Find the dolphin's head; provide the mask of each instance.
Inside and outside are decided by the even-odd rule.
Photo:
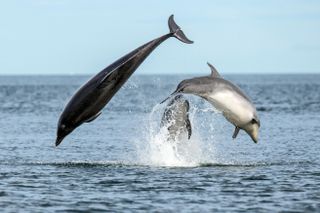
[[[254,116],[249,122],[242,127],[243,130],[247,132],[247,133],[252,139],[256,144],[258,142],[258,138],[260,125],[260,121],[257,116]]]
[[[64,138],[72,132],[75,128],[73,125],[70,125],[62,121],[61,123],[61,121],[58,123],[57,136],[55,145],[57,146],[62,142]]]
[[[183,81],[178,84],[180,85],[178,85],[176,90],[175,93],[186,93],[188,94],[193,93],[194,90],[192,90],[192,84],[190,84],[190,80],[186,79],[188,80],[183,80]]]
[[[186,94],[190,94],[197,95],[202,97],[204,95],[203,93],[204,91],[202,83],[197,79],[187,79],[182,81],[181,81],[177,87],[174,93],[172,94],[182,93]]]

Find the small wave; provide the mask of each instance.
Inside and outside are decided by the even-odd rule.
[[[33,162],[20,164],[20,165],[31,166],[47,166],[68,167],[81,167],[85,168],[104,167],[120,168],[141,167],[157,167],[161,168],[174,167],[182,167],[180,168],[187,167],[198,167],[202,165],[200,164],[182,164],[184,163],[178,164],[177,163],[171,164],[159,164],[144,162],[138,162],[132,163],[128,162],[108,161],[76,161],[56,162],[44,162],[38,161],[40,162]]]
[[[278,162],[225,162],[213,163],[209,162],[205,163],[202,163],[198,166],[203,167],[254,167],[277,166],[296,165],[310,165],[316,164],[315,162],[307,161],[280,161]]]
[[[197,161],[192,161],[190,162],[179,159],[172,159],[175,161],[166,161],[164,162],[158,159],[153,161],[67,161],[63,162],[57,161],[51,162],[41,161],[18,163],[17,162],[13,163],[7,162],[0,165],[31,166],[46,166],[69,167],[80,167],[87,168],[100,167],[123,168],[137,167],[156,168],[154,167],[163,168],[168,168],[172,167],[177,168],[182,168],[213,167],[267,167],[271,166],[302,165],[315,165],[318,163],[311,161],[290,161],[268,162],[231,162]],[[155,153],[153,154],[159,155],[159,153]]]
[[[25,163],[21,165],[34,166],[47,166],[68,167],[81,167],[86,168],[103,167],[120,168],[141,167],[160,167],[158,168],[165,167],[191,167],[191,165],[177,164],[170,165],[164,164],[157,164],[145,162],[133,162],[113,161],[76,161],[56,162],[45,162],[37,161],[39,162],[35,162]],[[198,165],[194,164],[193,167],[197,167],[201,164]]]
[[[136,166],[140,166],[142,165],[132,164],[127,162],[115,161],[76,161],[56,162],[48,162],[36,161],[38,162],[33,162],[24,164],[24,165],[43,166],[52,166],[71,167],[88,167],[86,168],[95,167],[125,167]]]

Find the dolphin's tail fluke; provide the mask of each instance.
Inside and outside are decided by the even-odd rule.
[[[179,26],[175,23],[174,18],[174,17],[172,14],[169,18],[168,23],[170,31],[170,33],[172,33],[174,37],[175,37],[181,41],[188,44],[192,44],[194,42],[190,40],[185,36],[185,35]]]

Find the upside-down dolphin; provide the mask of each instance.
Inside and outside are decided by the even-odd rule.
[[[178,25],[174,22],[173,15],[170,15],[168,22],[170,32],[143,45],[117,60],[93,77],[76,92],[65,107],[59,119],[57,132],[56,145],[57,147],[62,141],[62,140],[76,128],[86,122],[90,122],[96,119],[100,115],[102,110],[115,94],[153,50],[164,41],[171,37],[174,37],[185,43],[191,44],[193,42],[188,39]]]
[[[167,128],[169,134],[168,139],[171,141],[173,141],[181,139],[181,137],[186,136],[190,139],[192,133],[191,124],[189,118],[189,102],[181,95],[177,95],[170,101],[166,108],[162,117],[161,124],[162,129],[163,127]]]
[[[209,102],[217,109],[222,112],[223,116],[236,127],[235,128],[232,138],[236,138],[238,134],[240,129],[244,130],[252,139],[256,144],[258,141],[258,134],[260,126],[260,121],[257,114],[256,109],[249,97],[245,95],[239,87],[229,81],[222,78],[216,69],[212,65],[208,63],[208,64],[211,69],[211,76],[198,77],[184,80],[180,82],[176,90],[169,97],[178,93],[193,94],[199,96],[203,98]]]

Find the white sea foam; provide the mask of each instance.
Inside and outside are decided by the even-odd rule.
[[[200,165],[207,162],[212,163],[214,162],[213,156],[214,148],[203,143],[197,128],[197,122],[195,118],[196,108],[190,108],[189,117],[192,124],[192,137],[188,140],[187,138],[177,139],[174,141],[168,140],[168,131],[165,125],[160,129],[160,122],[166,104],[161,105],[157,104],[152,110],[147,119],[146,124],[144,127],[144,133],[136,143],[137,157],[139,162],[144,165],[178,167],[192,167]]]

